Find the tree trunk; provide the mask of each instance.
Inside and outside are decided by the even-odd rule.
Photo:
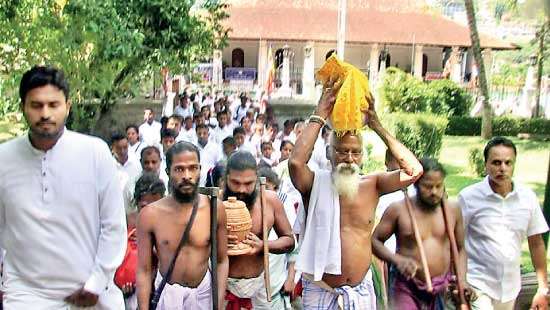
[[[535,91],[535,110],[534,117],[541,117],[540,104],[540,100],[541,86],[543,70],[544,59],[545,41],[546,33],[550,27],[550,23],[547,19],[541,26],[541,28],[538,34],[538,39],[537,62],[536,88]]]
[[[470,35],[474,57],[476,63],[479,71],[479,86],[483,102],[482,125],[481,136],[485,139],[489,139],[492,135],[492,110],[489,101],[489,92],[487,82],[486,73],[482,56],[478,31],[476,21],[473,0],[465,0],[465,4],[470,32]]]

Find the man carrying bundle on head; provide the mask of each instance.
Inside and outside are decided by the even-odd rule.
[[[380,195],[398,190],[414,182],[422,173],[422,167],[414,155],[383,128],[374,109],[374,104],[365,80],[360,80],[363,84],[362,92],[349,86],[349,79],[336,77],[325,82],[325,89],[314,114],[310,118],[297,142],[289,161],[290,174],[293,183],[302,196],[304,203],[304,214],[298,217],[295,230],[299,230],[300,250],[296,264],[297,271],[302,272],[304,309],[338,309],[339,299],[343,298],[343,309],[375,309],[376,303],[372,282],[367,275],[371,261],[371,232],[373,227],[375,210]],[[401,170],[359,176],[363,147],[360,132],[364,124],[375,131],[398,160]],[[311,171],[306,164],[311,156],[315,142],[321,129],[331,116],[334,130],[331,137],[327,154],[332,166],[332,171]],[[335,98],[341,86],[348,101]],[[353,73],[352,78],[362,79]],[[328,60],[335,62],[335,57]],[[349,97],[351,91],[354,95]]]
[[[394,203],[389,206],[373,234],[372,246],[374,254],[391,265],[389,299],[391,309],[445,309],[444,294],[451,280],[451,244],[445,223],[443,206],[445,197],[444,179],[446,174],[441,164],[434,159],[425,158],[421,160],[424,173],[415,183],[416,197],[410,200],[411,212],[418,224],[419,231],[426,257],[429,257],[428,267],[432,288],[430,292],[422,267],[420,249],[416,243],[414,225],[406,205],[407,201],[403,200]],[[466,253],[464,247],[464,230],[460,208],[454,203],[446,203],[445,207],[448,215],[448,229],[454,232],[458,252],[457,263],[460,269],[456,272],[464,281],[466,269]],[[395,232],[397,239],[397,254],[384,246],[384,242]]]

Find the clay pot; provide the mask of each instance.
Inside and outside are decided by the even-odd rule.
[[[246,236],[250,231],[252,227],[252,220],[249,212],[244,202],[237,200],[236,197],[229,197],[228,200],[223,202],[225,207],[227,222],[227,234],[238,237],[238,243],[233,245],[228,245],[228,255],[240,255],[248,252],[251,247],[248,245],[241,242],[246,238]]]

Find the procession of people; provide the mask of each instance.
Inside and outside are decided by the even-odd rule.
[[[512,141],[504,137],[494,137],[485,144],[484,155],[486,178],[461,190],[456,201],[450,200],[445,189],[446,170],[436,158],[418,158],[380,123],[370,92],[361,99],[358,129],[340,129],[331,122],[344,82],[333,78],[324,82],[322,95],[313,113],[306,119],[286,119],[280,131],[276,114],[246,94],[186,89],[176,100],[173,116],[158,117],[152,107],[145,110],[142,124],[121,124],[127,131],[112,133],[109,141],[68,130],[65,124],[71,108],[70,89],[62,69],[36,65],[24,74],[19,86],[20,107],[29,128],[28,133],[0,145],[0,158],[5,163],[0,170],[0,246],[3,250],[2,287],[4,309],[166,309],[356,309],[513,309],[521,288],[520,259],[523,242],[527,239],[538,287],[530,309],[548,309],[546,250],[542,235],[549,230],[534,191],[512,178],[518,150]],[[365,149],[362,127],[373,131],[385,143],[388,171],[364,171]],[[203,191],[215,187],[219,193]]]

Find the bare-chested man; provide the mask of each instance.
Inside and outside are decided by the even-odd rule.
[[[422,268],[419,249],[416,243],[411,220],[406,207],[404,200],[395,202],[389,206],[373,234],[372,248],[375,255],[392,265],[389,300],[392,309],[444,309],[444,301],[443,296],[451,278],[450,269],[451,260],[449,239],[445,227],[443,213],[440,207],[445,194],[444,185],[445,172],[441,164],[434,159],[426,158],[421,160],[424,173],[415,183],[416,197],[411,199],[413,212],[419,228],[425,252],[428,259],[428,267],[433,287],[432,293],[427,291],[426,281]],[[448,202],[449,225],[455,234],[459,255],[460,275],[465,279],[466,254],[464,248],[464,231],[460,209],[455,203]],[[384,246],[384,242],[395,232],[397,239],[397,254],[393,252]]]
[[[304,287],[303,296],[304,309],[337,309],[339,296],[343,297],[344,309],[372,309],[376,307],[376,303],[371,280],[366,276],[371,262],[371,234],[376,206],[380,195],[394,191],[407,186],[415,181],[422,173],[422,168],[415,156],[383,128],[374,109],[374,102],[370,102],[369,109],[364,111],[364,124],[371,128],[385,143],[399,163],[401,170],[372,174],[361,177],[359,176],[363,148],[361,136],[348,132],[341,136],[337,136],[333,133],[328,148],[327,156],[331,163],[332,171],[317,170],[312,172],[306,164],[311,156],[318,133],[332,112],[338,87],[331,85],[332,88],[326,88],[313,115],[298,140],[289,161],[291,179],[296,188],[302,195],[304,202],[304,216],[299,216],[295,230],[299,229],[300,251],[296,264],[296,269],[301,272]]]
[[[197,193],[200,170],[200,159],[199,150],[193,145],[187,142],[179,142],[170,148],[166,155],[167,171],[169,178],[170,195],[142,209],[138,221],[138,260],[137,283],[139,310],[149,309],[150,294],[154,290],[153,279],[156,287],[166,273],[192,212],[193,204],[198,203],[198,210],[190,232],[188,241],[179,254],[172,275],[161,296],[158,309],[212,309],[211,290],[211,282],[209,266],[210,248],[210,206],[208,197]],[[219,202],[217,235],[218,241],[218,264],[217,271],[218,277],[219,301],[222,302],[225,291],[228,267],[225,208]],[[153,274],[152,264],[155,249],[159,261],[158,274]]]
[[[236,304],[245,307],[251,306],[255,309],[281,309],[279,305],[274,305],[267,302],[263,273],[264,269],[263,262],[262,222],[261,205],[259,194],[256,159],[248,152],[240,151],[232,154],[229,158],[227,163],[224,193],[224,201],[229,197],[235,197],[245,203],[250,213],[252,220],[252,226],[251,231],[243,242],[251,246],[250,253],[237,256],[229,256],[229,273],[226,299],[231,306]],[[294,240],[291,228],[285,213],[283,205],[277,197],[276,193],[271,191],[265,191],[266,223],[268,230],[274,229],[279,239],[268,241],[269,253],[279,254],[290,253],[294,248]],[[229,235],[228,243],[233,243],[237,240]],[[279,292],[273,292],[274,296]]]

